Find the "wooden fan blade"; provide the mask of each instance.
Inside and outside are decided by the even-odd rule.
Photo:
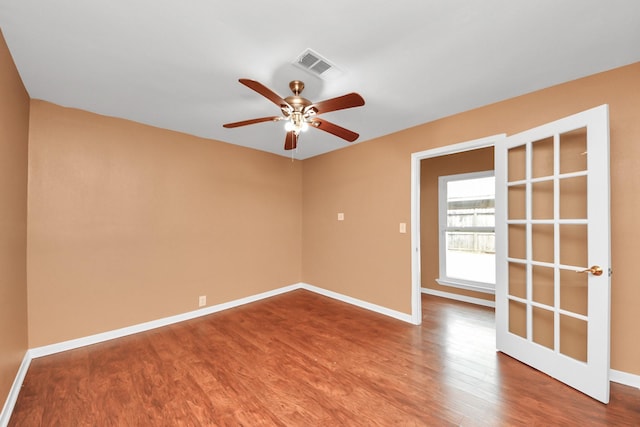
[[[297,146],[297,141],[298,137],[295,133],[294,131],[288,131],[286,135],[284,147],[285,150],[291,150],[296,148]]]
[[[355,141],[359,136],[359,134],[337,125],[320,118],[314,118],[312,122],[313,127],[324,131],[332,134],[348,141],[351,142]]]
[[[278,116],[273,116],[271,117],[265,117],[253,119],[246,120],[237,122],[224,124],[223,127],[228,128],[232,128],[249,125],[257,123],[265,122],[270,121],[278,121],[282,119],[282,117]]]
[[[359,94],[355,93],[350,93],[345,95],[316,103],[306,108],[315,108],[318,114],[325,113],[338,110],[362,106],[366,103],[364,100]]]
[[[286,106],[290,106],[284,99],[274,92],[259,82],[253,80],[247,79],[239,79],[239,82],[250,88],[263,96],[268,99],[279,107]]]

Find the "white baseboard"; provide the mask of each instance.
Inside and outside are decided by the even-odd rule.
[[[304,283],[298,283],[255,295],[177,315],[93,335],[30,349],[29,353],[31,358],[37,358],[98,343],[150,330],[222,311],[298,289],[303,289],[389,316],[408,322],[412,316],[380,306],[320,288]]]
[[[31,362],[32,358],[29,351],[27,351],[19,368],[2,410],[0,413],[0,427],[6,427],[9,422],[25,377]]]
[[[185,313],[127,327],[93,335],[49,345],[34,348],[27,350],[22,363],[17,373],[0,415],[0,427],[7,427],[23,382],[32,359],[82,347],[150,330],[214,313],[246,304],[301,288],[301,284],[295,284],[259,294]]]
[[[375,312],[404,321],[408,323],[412,323],[411,315],[404,313],[371,303],[328,290],[304,283],[300,283],[300,288],[328,297]]]
[[[495,308],[495,302],[478,298],[451,293],[422,287],[421,292],[425,294],[446,298],[452,299],[464,302]]]
[[[291,291],[300,288],[300,284],[295,284],[266,292],[220,304],[215,305],[189,312],[156,320],[114,330],[89,336],[35,348],[29,350],[32,358],[37,358],[98,343],[150,330],[169,325],[203,316],[232,308]]]
[[[640,389],[640,375],[637,375],[616,370],[610,368],[610,381],[636,388]]]
[[[407,322],[411,324],[411,316],[407,314],[351,297],[304,283],[299,283],[255,295],[177,315],[89,336],[44,346],[33,348],[27,351],[0,416],[0,427],[6,427],[10,418],[27,371],[32,359],[82,347],[126,336],[154,329],[218,312],[271,297],[298,289],[303,289],[356,306]]]
[[[22,362],[0,415],[0,427],[7,426],[24,380],[32,359],[49,355],[150,330],[191,319],[236,307],[298,289],[303,289],[406,322],[412,323],[411,315],[321,288],[305,283],[298,283],[255,295],[181,314],[102,333],[50,345],[34,348],[27,351]],[[435,290],[422,287],[422,292],[428,294],[491,307],[495,307],[495,302]],[[611,369],[610,374],[611,381],[640,389],[640,376]]]

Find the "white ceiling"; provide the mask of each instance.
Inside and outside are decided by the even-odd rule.
[[[306,82],[305,97],[315,102],[356,91],[367,101],[363,107],[327,113],[321,117],[360,133],[357,143],[439,118],[605,70],[640,61],[640,0],[419,0],[328,0],[312,3],[299,1],[157,0],[0,0],[0,25],[30,97],[287,156],[293,155],[283,149],[285,132],[281,123],[268,122],[235,129],[222,128],[223,123],[280,114],[278,107],[237,81],[240,77],[257,80],[284,97],[289,95],[288,82],[296,78]],[[301,160],[350,145],[345,141],[314,128],[302,136],[294,156]],[[342,71],[336,76],[322,80],[291,64],[308,47],[324,56]]]

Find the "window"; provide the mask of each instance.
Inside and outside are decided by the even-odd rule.
[[[493,171],[479,172],[439,177],[439,262],[440,268],[438,284],[445,285],[489,293],[494,293],[495,289],[495,180]]]

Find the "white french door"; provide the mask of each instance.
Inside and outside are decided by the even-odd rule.
[[[496,300],[496,333],[497,349],[605,403],[609,401],[610,307],[609,143],[608,106],[605,105],[511,136],[495,145],[497,269]]]

